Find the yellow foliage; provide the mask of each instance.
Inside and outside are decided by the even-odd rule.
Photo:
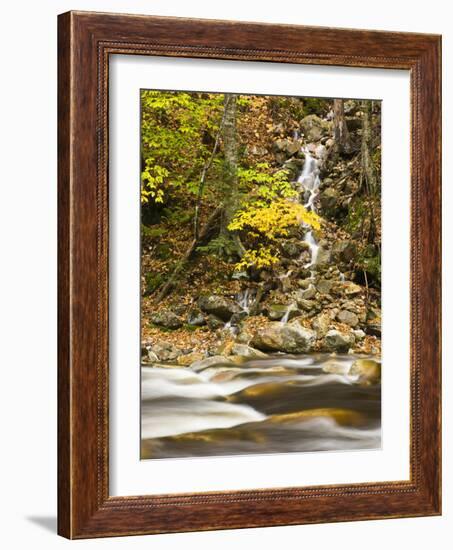
[[[263,204],[253,205],[246,209],[238,212],[228,227],[230,231],[247,230],[254,236],[258,233],[271,240],[280,237],[286,237],[289,233],[289,228],[303,224],[309,225],[315,229],[320,229],[320,218],[316,213],[309,211],[302,205],[282,198],[274,201],[268,204]]]
[[[237,263],[235,267],[238,271],[246,269],[249,267],[254,266],[258,268],[262,268],[271,267],[279,262],[279,259],[277,255],[273,255],[271,249],[267,247],[261,247],[258,249],[247,250],[239,263]]]

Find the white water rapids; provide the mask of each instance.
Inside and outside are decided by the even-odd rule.
[[[153,458],[303,451],[362,449],[375,448],[380,446],[380,386],[359,387],[354,377],[343,374],[325,372],[322,368],[334,361],[338,372],[347,372],[355,357],[350,355],[332,357],[326,354],[300,356],[270,356],[265,359],[253,359],[239,365],[215,364],[196,372],[189,368],[169,367],[142,367],[142,458]]]

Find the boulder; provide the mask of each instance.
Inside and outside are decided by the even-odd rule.
[[[214,315],[208,315],[207,319],[206,321],[209,328],[209,329],[214,330],[224,327],[225,324],[223,320],[220,319]]]
[[[295,304],[286,305],[278,304],[273,304],[268,307],[267,312],[267,317],[273,321],[277,321],[280,320],[288,313],[287,321],[301,314]]]
[[[232,363],[227,357],[220,355],[216,355],[214,356],[208,357],[204,359],[198,360],[194,362],[190,365],[190,368],[195,371],[199,371],[211,366],[218,365],[227,365]]]
[[[173,312],[170,310],[163,310],[151,315],[150,319],[153,324],[164,327],[164,328],[175,329],[180,328],[183,324],[182,320]]]
[[[323,190],[320,195],[320,202],[322,211],[326,214],[333,216],[339,206],[340,194],[335,188],[330,187]]]
[[[325,335],[329,329],[331,322],[331,316],[327,313],[322,313],[312,320],[312,327],[317,333],[319,338]]]
[[[356,327],[359,322],[359,320],[356,314],[350,311],[346,310],[342,310],[338,313],[337,318],[337,320],[342,323],[346,324],[352,327]]]
[[[299,323],[295,322],[290,324],[272,323],[261,329],[255,334],[251,342],[252,346],[264,351],[279,351],[287,353],[305,353],[311,350],[316,340],[316,333],[312,330],[304,328]]]
[[[178,365],[183,366],[188,366],[192,364],[197,361],[201,361],[204,357],[204,353],[195,352],[194,352],[184,355],[180,355],[177,359],[177,361]]]
[[[324,338],[324,345],[326,349],[330,351],[334,351],[342,353],[346,353],[349,349],[355,342],[353,334],[345,334],[338,331],[339,330],[332,329],[327,332]]]
[[[215,295],[201,296],[198,301],[198,305],[203,312],[214,315],[222,320],[226,322],[230,320],[233,314],[241,312],[242,310],[238,304],[232,300],[223,296]]]
[[[346,263],[348,263],[355,259],[357,253],[357,249],[356,245],[353,241],[345,240],[341,240],[334,243],[332,247],[332,255],[335,261],[340,261]]]
[[[294,297],[298,303],[301,300],[308,300],[312,299],[316,296],[317,292],[316,287],[310,282],[309,281],[308,287],[302,290],[295,291],[294,293]]]
[[[300,127],[305,136],[306,140],[312,142],[319,141],[323,137],[330,132],[330,124],[314,114],[312,114],[303,118],[300,122]]]
[[[322,369],[325,372],[331,374],[339,374],[341,375],[348,374],[350,369],[350,365],[349,363],[332,360],[329,360],[323,364]]]
[[[204,316],[201,311],[197,309],[198,310],[192,310],[188,315],[187,320],[188,324],[196,326],[202,326],[206,324],[206,320]]]
[[[342,286],[345,294],[348,296],[354,296],[359,294],[363,291],[362,287],[350,281],[345,281]]]
[[[358,376],[357,382],[361,385],[369,385],[376,384],[380,383],[381,379],[381,364],[375,360],[367,359],[357,359],[353,364],[348,374]]]
[[[316,287],[319,292],[323,294],[329,294],[333,286],[333,282],[331,280],[325,279],[321,279],[317,282]]]
[[[155,344],[150,351],[157,357],[159,361],[173,361],[179,357],[183,353],[178,349],[173,344],[165,342]]]
[[[248,358],[265,358],[268,356],[261,351],[245,344],[241,344],[235,343],[232,348],[232,355],[240,356]]]

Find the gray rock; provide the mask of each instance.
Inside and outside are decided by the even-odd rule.
[[[163,343],[158,343],[154,345],[150,351],[161,361],[172,361],[178,358],[183,353],[177,348],[172,344],[165,342],[161,342]]]
[[[226,322],[229,321],[233,314],[238,313],[242,311],[239,305],[231,299],[217,295],[201,296],[198,301],[198,304],[201,310],[209,314],[215,315],[217,317]]]
[[[214,315],[208,315],[206,322],[210,330],[216,330],[224,327],[225,323],[225,322]]]
[[[329,133],[330,129],[330,124],[314,114],[307,116],[300,121],[300,125],[301,129],[305,136],[307,140],[313,142],[318,141],[327,134]]]
[[[331,322],[331,318],[329,314],[325,313],[320,313],[312,322],[312,327],[317,333],[319,338],[325,335],[329,329]]]
[[[235,343],[232,348],[232,355],[242,356],[249,358],[265,358],[268,356],[261,351],[245,344],[241,344]]]
[[[196,326],[202,326],[206,324],[206,320],[201,311],[197,310],[194,310],[189,313],[187,320],[189,324]]]
[[[342,289],[346,296],[354,296],[362,293],[363,290],[362,287],[350,281],[346,281],[341,284]]]
[[[299,310],[295,304],[286,305],[282,304],[273,304],[268,307],[267,312],[267,317],[273,321],[277,321],[282,319],[288,311],[288,320],[292,319],[300,314]]]
[[[343,352],[347,352],[354,343],[354,339],[353,335],[349,334],[343,334],[337,330],[333,329],[327,332],[324,338],[324,344],[327,349],[331,351]]]
[[[354,335],[356,341],[360,341],[364,339],[366,335],[366,334],[363,330],[359,329],[357,329],[352,331]]]
[[[256,333],[251,342],[252,346],[264,351],[279,351],[287,353],[305,353],[311,350],[316,340],[316,333],[312,330],[304,328],[297,321],[290,324],[271,323]]]
[[[337,316],[337,320],[342,323],[346,324],[352,327],[356,327],[358,325],[359,321],[359,320],[356,314],[350,311],[346,310],[343,310],[339,312]]]
[[[214,356],[208,357],[204,359],[193,362],[190,366],[191,369],[195,371],[199,371],[211,366],[215,365],[219,365],[232,364],[232,361],[226,357],[221,355],[216,355]]]
[[[310,283],[307,289],[303,290],[300,294],[301,298],[309,300],[315,297],[317,293],[316,287],[311,283]]]
[[[151,315],[150,319],[153,324],[167,328],[171,329],[175,329],[180,328],[183,324],[182,320],[173,312],[170,310],[163,310],[152,315]]]
[[[345,240],[337,241],[333,244],[332,249],[332,255],[334,260],[343,262],[348,263],[353,260],[354,260],[357,254],[357,249],[356,245],[353,241]]]
[[[329,280],[325,279],[321,279],[317,282],[316,287],[319,292],[323,294],[328,294],[331,290],[333,286],[333,282]]]
[[[329,215],[333,215],[339,206],[340,194],[335,188],[330,187],[323,190],[320,195],[320,202],[322,210]]]
[[[319,247],[318,252],[316,260],[316,264],[319,265],[326,265],[330,263],[331,261],[331,253],[329,249],[324,247]]]

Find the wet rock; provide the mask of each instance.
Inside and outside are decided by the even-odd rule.
[[[192,364],[197,361],[201,361],[204,357],[204,353],[193,352],[185,355],[180,355],[177,359],[177,361],[178,365],[183,366],[188,366]]]
[[[304,328],[297,322],[290,323],[292,324],[271,323],[256,333],[251,342],[252,346],[264,351],[279,351],[287,353],[304,353],[311,350],[316,340],[316,333],[312,330]]]
[[[318,308],[318,305],[316,301],[312,300],[303,299],[298,301],[298,306],[305,311],[311,311]]]
[[[341,362],[333,360],[329,360],[323,364],[322,369],[325,372],[332,374],[342,374],[340,375],[348,374],[350,369],[350,363],[345,362]]]
[[[319,140],[330,132],[330,124],[314,114],[312,114],[303,118],[300,122],[300,127],[305,136],[308,141],[314,142]]]
[[[231,299],[217,295],[201,296],[198,301],[198,305],[203,312],[214,315],[222,320],[226,322],[230,320],[233,314],[238,313],[242,311],[239,305]]]
[[[329,350],[343,353],[348,351],[350,347],[354,344],[354,336],[351,334],[345,334],[338,331],[339,330],[332,329],[327,332],[324,338],[324,344],[325,348]]]
[[[369,385],[376,384],[380,383],[381,379],[381,364],[376,361],[368,359],[357,359],[353,364],[349,372],[350,375],[358,375],[358,383],[361,385]]]
[[[346,310],[343,310],[339,312],[337,316],[337,320],[342,323],[346,324],[352,327],[356,327],[358,325],[359,321],[359,320],[356,314],[350,311]]]
[[[288,320],[292,319],[300,314],[299,310],[295,304],[286,305],[282,304],[273,304],[268,306],[267,313],[268,318],[272,320],[272,321],[276,321],[281,320],[288,312]]]
[[[329,249],[324,247],[319,247],[318,252],[316,260],[316,265],[326,265],[330,263],[331,261],[331,253]]]
[[[150,319],[153,324],[164,327],[164,328],[175,329],[180,328],[183,324],[182,320],[171,310],[163,310],[152,315],[151,315]]]
[[[160,360],[159,359],[155,352],[154,352],[150,349],[145,349],[145,353],[144,354],[142,349],[142,357],[141,361],[145,364],[150,364],[155,363]]]
[[[244,357],[249,358],[265,358],[268,356],[259,350],[245,344],[241,344],[235,343],[232,348],[232,354],[235,355]]]
[[[216,365],[223,365],[232,363],[227,357],[220,355],[213,355],[215,356],[208,357],[204,359],[198,360],[192,363],[190,366],[191,370],[199,371],[211,366]]]
[[[316,287],[310,282],[309,282],[307,287],[303,290],[299,290],[294,293],[294,297],[297,301],[306,299],[307,300],[313,299],[316,296],[317,292]]]

